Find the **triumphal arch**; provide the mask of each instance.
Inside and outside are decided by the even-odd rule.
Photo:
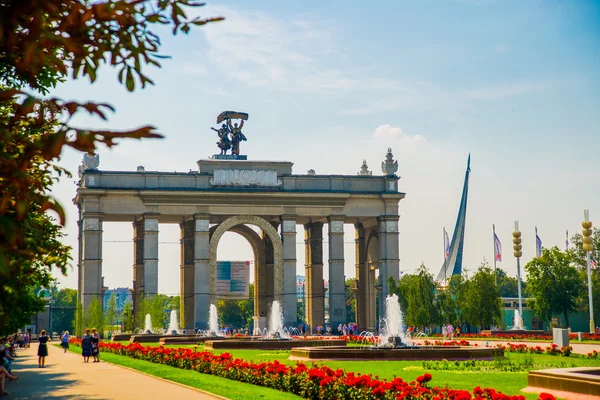
[[[127,221],[133,224],[134,259],[133,274],[134,310],[138,309],[141,299],[158,293],[159,223],[179,224],[181,233],[180,294],[186,328],[206,329],[209,318],[209,305],[217,302],[216,265],[218,244],[224,232],[234,232],[246,238],[254,251],[255,303],[255,326],[264,325],[271,303],[276,299],[282,304],[285,324],[296,324],[297,305],[296,282],[296,244],[298,231],[303,231],[305,244],[306,304],[307,323],[312,327],[325,323],[325,293],[323,277],[323,226],[328,225],[329,311],[330,323],[334,328],[345,322],[344,223],[354,226],[356,261],[356,286],[357,322],[360,329],[375,329],[376,295],[382,301],[388,293],[386,278],[399,276],[398,205],[404,194],[398,190],[397,162],[389,149],[382,166],[383,175],[373,175],[364,162],[359,172],[349,175],[320,175],[311,170],[304,174],[292,173],[292,161],[253,161],[240,154],[240,142],[247,139],[241,132],[247,113],[223,112],[216,123],[224,122],[218,131],[220,154],[196,162],[198,169],[187,173],[146,171],[142,166],[135,171],[111,171],[99,169],[99,156],[84,156],[75,203],[79,209],[79,297],[85,309],[94,297],[103,295],[102,260],[102,226],[105,221]],[[240,125],[230,123],[235,118],[243,119]]]

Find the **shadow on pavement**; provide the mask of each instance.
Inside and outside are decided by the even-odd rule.
[[[62,394],[54,394],[58,391],[68,389],[72,386],[81,383],[75,379],[70,379],[71,374],[60,371],[57,365],[49,365],[43,369],[39,369],[37,365],[37,356],[33,355],[21,355],[13,362],[12,371],[19,376],[19,380],[7,383],[5,390],[9,391],[12,395],[0,397],[2,399],[10,399],[19,400],[24,399],[45,399],[56,400],[60,399],[71,400],[80,400],[89,399],[102,400],[102,397],[95,396],[72,394],[60,393]]]

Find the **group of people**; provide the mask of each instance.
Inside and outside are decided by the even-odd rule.
[[[82,335],[81,340],[82,355],[84,359],[84,363],[88,363],[91,356],[93,358],[93,362],[100,362],[99,357],[99,348],[100,336],[95,328],[92,329],[90,334],[90,330],[91,329],[87,328],[84,335]]]
[[[341,335],[345,336],[352,335],[358,335],[358,327],[355,323],[352,323],[348,324],[340,324],[338,327],[338,331]]]
[[[11,362],[17,357],[16,352],[16,348],[21,346],[15,340],[16,336],[12,335],[8,337],[0,338],[0,395],[9,395],[10,393],[4,389],[7,382],[19,379],[17,375],[12,373],[11,366]]]
[[[454,328],[452,324],[447,324],[449,325],[442,325],[442,334],[445,341],[447,338],[447,336],[450,340],[454,340],[454,334],[456,334],[458,339],[459,337],[460,339],[460,327],[458,327]]]

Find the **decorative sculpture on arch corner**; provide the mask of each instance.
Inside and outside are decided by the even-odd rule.
[[[398,161],[394,161],[393,158],[392,149],[390,148],[389,147],[386,156],[386,160],[382,162],[381,167],[383,173],[387,176],[391,176],[395,175],[398,170]]]
[[[217,145],[220,150],[220,154],[213,157],[216,158],[245,159],[245,156],[240,156],[240,142],[248,140],[242,132],[244,121],[248,120],[248,114],[246,113],[233,111],[224,111],[217,116],[217,124],[221,124],[221,127],[218,129],[211,127],[213,131],[217,132],[219,139]],[[236,122],[232,124],[231,119],[240,119],[240,124]],[[231,154],[227,154],[227,150],[231,150]]]

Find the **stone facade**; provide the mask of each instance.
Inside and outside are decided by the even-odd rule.
[[[93,298],[102,294],[102,222],[107,221],[129,221],[133,223],[134,251],[133,281],[135,310],[143,297],[158,293],[158,250],[159,224],[176,222],[181,228],[181,279],[182,313],[187,328],[205,328],[208,322],[209,304],[216,301],[216,251],[220,239],[225,232],[234,231],[249,240],[255,254],[255,317],[265,318],[271,302],[277,300],[283,304],[285,324],[296,324],[296,257],[297,225],[303,225],[305,234],[307,290],[307,318],[311,327],[324,323],[323,250],[323,225],[328,224],[330,322],[333,326],[345,322],[345,290],[343,234],[345,226],[353,224],[356,232],[357,286],[353,288],[357,299],[357,321],[361,329],[375,328],[375,295],[387,296],[387,286],[382,283],[390,276],[397,278],[399,274],[398,231],[398,204],[405,194],[398,191],[398,177],[394,175],[381,176],[363,175],[293,175],[291,162],[224,160],[198,160],[199,172],[168,173],[139,170],[129,172],[119,171],[83,170],[75,202],[80,210],[80,299],[86,309]],[[260,234],[247,226],[259,227]]]

